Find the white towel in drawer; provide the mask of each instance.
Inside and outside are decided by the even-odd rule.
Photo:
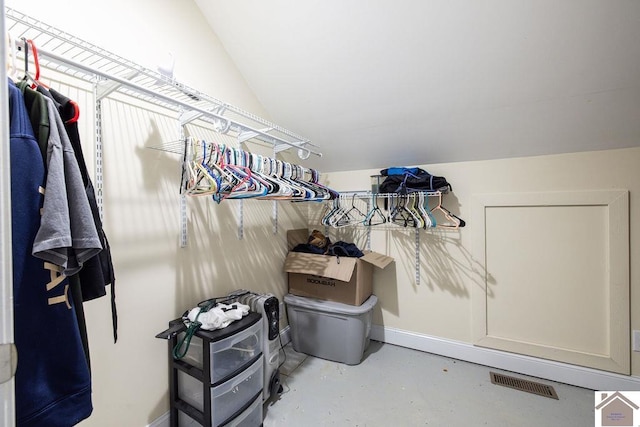
[[[246,406],[248,402],[252,402],[255,397],[262,395],[263,381],[263,361],[261,356],[249,368],[225,382],[211,389],[211,402],[212,424],[216,426],[223,425],[238,416]],[[203,384],[198,380],[179,370],[178,375],[178,398],[182,400],[200,411],[204,410],[203,397]]]

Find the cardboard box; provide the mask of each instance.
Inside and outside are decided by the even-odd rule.
[[[375,267],[383,269],[395,260],[390,257],[374,252],[366,252],[362,258],[329,256],[289,251],[284,264],[284,271],[288,273],[289,293],[299,296],[310,297],[353,305],[360,305],[372,294],[373,268]],[[306,243],[310,233],[305,229],[288,231],[287,238],[290,250],[299,243]]]

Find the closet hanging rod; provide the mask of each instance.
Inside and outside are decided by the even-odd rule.
[[[323,155],[305,146],[309,141],[291,142],[276,136],[270,135],[261,130],[245,125],[217,113],[197,107],[144,87],[137,84],[94,68],[39,48],[38,51],[39,56],[58,62],[79,70],[97,75],[111,81],[113,81],[141,93],[185,109],[195,111],[211,118],[221,120],[225,125],[225,129],[229,123],[231,129],[237,132],[251,132],[256,134],[255,138],[271,144],[284,144],[290,147],[302,150],[320,157]],[[23,42],[18,40],[19,48],[23,50]]]
[[[444,193],[440,191],[421,191],[409,192],[405,194],[397,193],[376,193],[371,191],[365,190],[352,190],[350,191],[339,191],[340,195],[350,196],[354,196],[360,198],[375,196],[379,198],[392,198],[405,197],[410,196],[416,194],[423,194],[430,197],[439,197]]]

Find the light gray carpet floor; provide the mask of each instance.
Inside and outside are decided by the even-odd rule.
[[[284,392],[264,406],[264,427],[299,426],[382,426],[386,427],[403,426],[512,426],[535,427],[546,426],[594,426],[594,391],[528,377],[401,347],[372,341],[360,364],[351,366],[325,360],[295,352],[290,344],[285,347],[286,361],[281,369]],[[511,375],[524,379],[533,379],[553,386],[559,397],[557,400],[492,384],[489,371]]]

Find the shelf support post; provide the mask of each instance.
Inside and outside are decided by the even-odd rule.
[[[93,91],[95,107],[94,126],[95,154],[95,187],[96,203],[98,208],[100,220],[104,223],[104,210],[103,203],[104,193],[103,170],[103,146],[102,123],[102,103],[99,84],[100,82],[100,77],[96,75],[94,82]]]
[[[243,221],[243,199],[239,199],[238,202],[238,238],[239,240],[243,240],[244,235],[243,228],[244,224]]]
[[[278,230],[278,204],[276,200],[272,200],[272,207],[273,229],[273,234],[277,236]],[[273,152],[273,157],[275,160],[277,152],[274,145]]]
[[[415,282],[416,286],[420,286],[420,274],[421,270],[420,257],[420,228],[416,228],[415,231]]]

